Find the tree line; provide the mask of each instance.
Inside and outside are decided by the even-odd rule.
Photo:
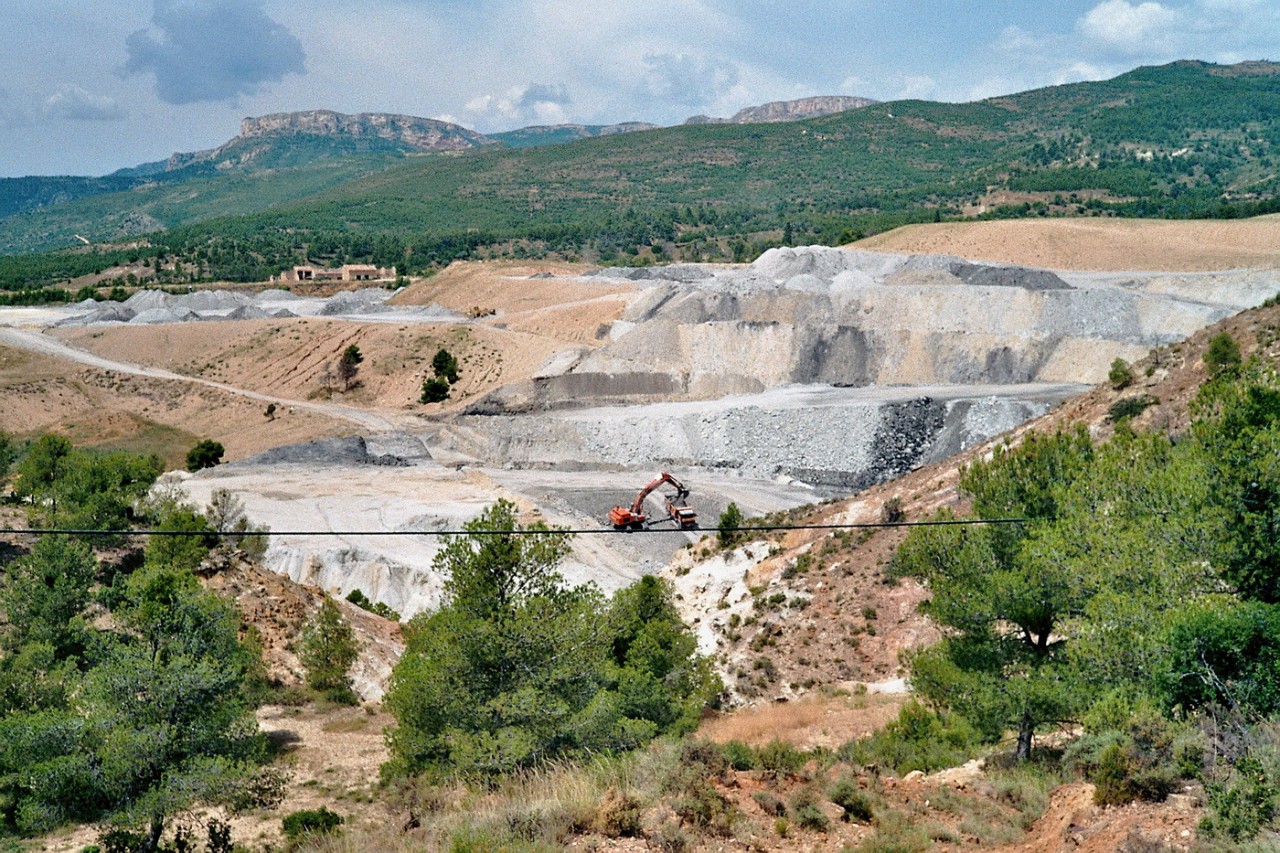
[[[1046,435],[1035,433],[966,468],[959,483],[978,519],[1024,518],[1022,523],[923,528],[913,531],[893,558],[894,572],[923,580],[930,594],[925,611],[948,631],[941,644],[909,654],[911,682],[918,695],[935,708],[961,718],[990,742],[1016,731],[1016,757],[1029,760],[1037,733],[1084,724],[1087,736],[1077,751],[1094,751],[1083,764],[1108,802],[1143,796],[1161,800],[1178,778],[1203,778],[1210,792],[1211,826],[1239,838],[1258,832],[1276,814],[1276,791],[1256,783],[1280,775],[1264,723],[1280,714],[1280,453],[1280,383],[1273,363],[1259,357],[1242,364],[1237,344],[1226,334],[1217,336],[1204,357],[1213,377],[1197,392],[1190,431],[1173,437],[1160,430],[1137,432],[1122,418],[1112,439],[1096,447],[1084,427]],[[1130,378],[1113,367],[1114,383]]]

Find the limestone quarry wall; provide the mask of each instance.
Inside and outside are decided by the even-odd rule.
[[[906,472],[919,465],[948,456],[1043,413],[1055,402],[1079,391],[1081,386],[1022,385],[993,387],[857,388],[786,387],[751,396],[722,398],[715,401],[656,404],[532,415],[460,417],[433,439],[433,446],[489,463],[521,467],[565,469],[661,467],[729,469],[755,479],[787,478],[835,490],[856,490]]]
[[[725,395],[754,393],[791,383],[837,385],[1083,383],[1102,382],[1113,359],[1135,360],[1152,347],[1177,341],[1196,330],[1276,294],[1280,287],[1275,272],[1187,274],[1114,274],[1062,273],[1018,267],[976,264],[944,256],[905,256],[813,247],[772,250],[746,269],[687,265],[637,270],[604,270],[595,274],[648,284],[612,329],[608,342],[524,386],[505,389],[476,405],[474,412],[525,411],[601,403],[713,398]]]

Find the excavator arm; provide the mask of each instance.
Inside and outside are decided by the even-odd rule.
[[[654,479],[638,492],[630,507],[614,506],[609,513],[609,520],[616,529],[640,529],[648,519],[644,512],[643,504],[646,498],[663,484],[669,484],[677,490],[674,497],[663,497],[668,515],[682,527],[696,527],[696,513],[685,504],[690,490],[668,472],[660,472],[659,476]]]

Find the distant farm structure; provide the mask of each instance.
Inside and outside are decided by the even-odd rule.
[[[272,277],[271,281],[280,283],[303,282],[367,282],[392,281],[397,278],[397,267],[384,268],[371,265],[358,265],[348,264],[336,269],[327,269],[306,265],[295,266],[291,269],[283,271],[280,275]]]

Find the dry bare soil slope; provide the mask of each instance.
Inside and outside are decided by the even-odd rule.
[[[1116,219],[1108,218],[1004,220],[910,225],[850,244],[850,248],[885,252],[950,254],[970,259],[1058,269],[1090,271],[1144,270],[1161,271],[1212,271],[1234,269],[1280,267],[1280,216],[1265,216],[1247,220],[1197,221]]]
[[[620,315],[634,286],[617,282],[513,281],[535,275],[573,275],[583,268],[561,264],[458,264],[397,294],[394,305],[438,304],[479,316],[478,323],[365,323],[349,320],[310,318],[249,320],[235,322],[69,327],[52,333],[67,343],[111,360],[157,368],[287,400],[325,401],[384,413],[401,421],[456,409],[503,385],[528,379],[555,353],[567,347],[597,347],[600,331]],[[178,382],[106,374],[40,355],[0,348],[0,394],[10,402],[5,427],[24,435],[47,431],[67,432],[87,443],[158,451],[175,465],[197,437],[212,436],[226,444],[228,461],[281,445],[328,435],[351,434],[352,424],[282,405],[270,421],[264,415],[265,403],[206,388],[194,388]],[[423,378],[430,374],[431,359],[442,346],[458,357],[462,375],[448,403],[425,406],[418,402]],[[346,346],[358,345],[364,357],[356,382],[349,390],[327,375]]]

